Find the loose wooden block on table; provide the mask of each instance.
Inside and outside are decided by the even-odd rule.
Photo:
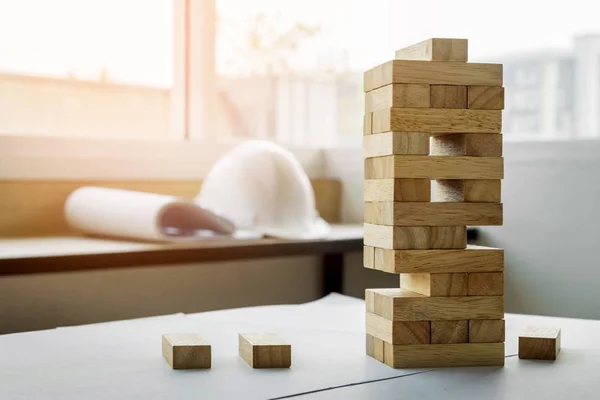
[[[447,202],[401,202],[379,201],[377,202],[366,202],[364,206],[364,222],[379,225],[408,226],[455,226],[461,224],[475,226],[486,226],[503,225],[503,206],[499,203],[469,203]]]
[[[417,178],[437,180],[444,179],[503,179],[504,170],[502,157],[457,157],[435,156],[413,156],[392,155],[380,157],[365,159],[365,179],[380,179]]]
[[[394,321],[455,320],[486,319],[500,319],[504,317],[504,300],[502,296],[476,296],[454,297],[430,297],[399,288],[397,289],[366,289],[365,300],[367,311],[378,315],[386,319]]]
[[[424,179],[377,179],[373,180],[364,180],[364,202],[394,201],[401,202],[429,202],[431,199],[431,184],[430,180]]]
[[[465,109],[467,108],[467,86],[459,85],[431,85],[430,92],[430,108],[442,108]],[[398,105],[389,107],[403,107]]]
[[[419,249],[423,250],[435,248],[442,249],[464,249],[467,243],[465,226],[435,227],[426,226],[400,227],[368,224],[364,224],[364,245],[369,246],[387,249]]]
[[[198,335],[189,333],[178,333],[176,334],[166,334],[162,335],[162,353],[164,358],[173,369],[206,369],[211,368],[211,346]]]
[[[505,320],[501,319],[496,320],[469,320],[469,342],[474,343],[497,343],[505,341]]]
[[[371,135],[372,133],[372,113],[368,112],[363,117],[363,135]]]
[[[374,111],[372,115],[372,133],[378,133],[390,131],[429,133],[433,135],[444,135],[454,133],[466,133],[497,134],[502,132],[502,115],[500,110],[480,110],[437,108],[388,108]]]
[[[394,250],[364,246],[373,250],[374,264],[365,265],[365,267],[391,273],[435,273],[474,272],[502,272],[504,268],[504,250],[494,248],[472,245],[467,245],[466,249],[460,250]]]
[[[434,344],[467,343],[469,338],[469,328],[468,321],[464,320],[460,321],[431,321],[431,343]]]
[[[455,61],[464,62],[468,61],[468,39],[438,38],[432,38],[395,51],[395,58],[398,60],[413,60],[436,61]]]
[[[487,86],[468,86],[468,109],[489,109],[500,110],[504,109],[504,87],[496,86],[489,87]]]
[[[291,365],[291,345],[275,334],[271,333],[239,333],[239,354],[248,364],[254,368],[289,368]]]
[[[426,61],[404,60],[392,60],[364,72],[364,91],[368,92],[377,88],[391,84],[398,83],[479,86],[503,86],[503,64],[468,63],[451,61],[442,63]]]
[[[462,133],[460,134],[455,134],[439,136],[434,136],[431,140],[430,155],[435,156],[462,156],[485,157],[498,157],[502,156],[502,134],[492,134]]]
[[[429,321],[391,321],[369,312],[366,312],[366,333],[389,343],[406,345],[413,344],[426,344],[430,343],[430,338],[431,334]]]
[[[363,137],[363,154],[364,158],[370,158],[396,154],[403,155],[429,155],[430,149],[430,137],[427,133],[407,132],[385,132],[383,133],[373,134]]]
[[[555,360],[560,350],[560,345],[561,333],[560,329],[555,327],[535,326],[531,326],[526,328],[524,332],[519,337],[519,350],[518,355],[520,359]]]
[[[365,112],[369,113],[376,110],[394,107],[409,108],[430,108],[430,85],[426,84],[391,84],[376,89],[366,93],[365,98]],[[466,90],[465,92],[465,109],[466,107]]]
[[[467,285],[467,273],[400,273],[400,288],[404,289],[427,296],[435,297],[464,296],[468,296]]]
[[[433,198],[435,202],[454,202],[501,203],[501,180],[490,180],[484,179],[482,180],[436,180],[434,194]]]
[[[504,272],[482,272],[480,273],[468,273],[468,296],[500,296],[504,294]]]

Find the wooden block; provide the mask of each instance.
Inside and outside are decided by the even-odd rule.
[[[501,319],[497,320],[469,320],[469,342],[474,343],[497,343],[505,341],[505,320]]]
[[[464,320],[462,321],[431,321],[431,343],[434,344],[467,343],[469,338],[469,321]]]
[[[442,108],[463,109],[467,109],[467,86],[459,85],[431,85],[430,92],[430,108]],[[401,106],[390,106],[393,107],[403,107]]]
[[[166,334],[162,335],[162,353],[164,358],[173,369],[206,369],[211,368],[211,346],[198,335],[194,334],[179,333],[177,334]]]
[[[429,202],[431,199],[431,181],[426,179],[378,179],[374,180],[364,180],[364,202],[386,201],[407,202]]]
[[[500,319],[504,317],[504,296],[475,296],[453,297],[429,297],[400,288],[395,289],[366,289],[365,299],[368,311],[389,320],[396,321],[417,321],[489,319]]]
[[[468,273],[468,296],[500,296],[504,294],[504,276],[503,272],[483,272],[479,273]]]
[[[430,155],[435,156],[449,156],[498,157],[502,156],[502,135],[498,134],[453,134],[451,135],[435,136],[431,138],[431,142]]]
[[[394,107],[407,108],[430,108],[430,85],[426,84],[392,84],[375,89],[365,94],[365,112],[369,113],[376,110]],[[465,88],[465,109],[466,107],[466,86]]]
[[[369,246],[387,249],[430,249],[434,248],[447,249],[464,249],[466,246],[466,227],[437,227],[419,226],[405,227],[364,224],[364,245]]]
[[[384,361],[384,344],[383,340],[377,338],[371,335],[366,334],[366,353],[370,356],[383,363]]]
[[[417,273],[489,272],[504,271],[504,250],[468,244],[466,249],[462,250],[394,250],[370,247],[374,252],[374,262],[373,269],[391,273],[408,273],[412,274]]]
[[[430,137],[427,133],[405,132],[387,132],[363,136],[363,154],[364,158],[369,158],[395,154],[408,155],[429,155],[430,147]]]
[[[429,321],[390,321],[372,313],[366,312],[366,333],[389,343],[406,345],[415,344],[426,344],[430,343],[430,338],[431,334]]]
[[[449,61],[468,62],[468,39],[432,38],[395,51],[395,59],[400,60],[413,60],[436,61]]]
[[[501,203],[501,180],[435,180],[434,202],[461,202],[490,203]]]
[[[455,226],[459,225],[486,226],[503,225],[503,205],[499,203],[469,203],[447,202],[380,202],[367,202],[364,206],[364,222],[379,225],[408,226]]]
[[[539,326],[531,326],[526,328],[525,332],[519,336],[519,359],[555,360],[560,350],[561,332],[560,328]]]
[[[372,113],[369,112],[364,115],[363,120],[363,135],[371,135],[372,133]]]
[[[500,110],[504,109],[504,87],[498,86],[468,86],[468,109],[477,109]]]
[[[365,268],[375,269],[374,268],[374,252],[375,248],[373,247],[367,246],[363,246],[363,264]]]
[[[503,86],[503,64],[468,63],[462,62],[448,62],[438,63],[426,61],[402,60],[393,60],[372,68],[364,73],[364,91],[368,92],[377,88],[391,84],[398,83],[421,84],[460,85],[473,86]]]
[[[467,273],[400,273],[400,288],[408,290],[417,293],[432,297],[467,296]]]
[[[378,133],[390,131],[411,132],[421,132],[436,135],[444,135],[454,133],[465,133],[500,134],[502,127],[502,111],[496,110],[443,109],[439,108],[386,108],[388,109],[377,110],[372,113],[372,133]]]
[[[504,348],[504,343],[464,343],[442,344],[416,345],[394,345],[384,342],[384,347],[383,362],[393,368],[425,368],[448,367],[479,366],[503,366],[505,361]]]
[[[289,368],[291,365],[291,345],[275,334],[271,333],[239,333],[239,354],[248,364],[254,368]]]
[[[408,156],[392,155],[365,159],[365,179],[408,178],[417,178],[437,180],[444,179],[503,179],[503,157],[464,157]]]

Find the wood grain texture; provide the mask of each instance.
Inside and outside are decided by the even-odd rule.
[[[274,333],[239,333],[239,354],[252,368],[289,368],[291,365],[291,345]]]
[[[442,108],[463,109],[467,109],[467,86],[457,85],[431,85],[430,94],[430,108]],[[403,107],[401,106],[390,106],[393,107]]]
[[[503,86],[503,64],[468,63],[460,62],[445,62],[441,63],[425,61],[403,60],[393,60],[375,67],[365,72],[363,90],[367,92],[386,85],[397,83],[428,84],[482,86]]]
[[[383,363],[384,361],[384,341],[371,335],[366,334],[366,353],[370,356],[379,361]]]
[[[469,321],[464,320],[462,321],[431,321],[431,343],[434,344],[467,343],[469,338]]]
[[[448,367],[481,366],[503,366],[505,361],[505,354],[504,343],[464,343],[442,344],[416,345],[394,345],[384,342],[384,347],[383,362],[393,368],[425,368]]]
[[[376,110],[384,109],[393,107],[408,108],[430,108],[430,85],[426,84],[392,84],[386,86],[380,87],[365,94],[365,112],[370,113]],[[465,88],[465,109],[466,107],[466,86]]]
[[[400,273],[400,288],[428,296],[433,297],[467,296],[467,273]]]
[[[485,157],[499,157],[503,155],[502,134],[481,134],[473,133],[471,134],[465,133],[463,134],[457,134],[438,136],[434,136],[431,140],[430,155],[435,156],[462,156]]]
[[[490,272],[500,272],[504,270],[504,250],[493,248],[473,245],[469,245],[463,250],[394,250],[370,247],[374,252],[374,264],[372,268],[378,270],[390,273],[407,273],[411,274],[418,273]]]
[[[465,249],[467,245],[467,230],[466,226],[438,226],[436,227],[431,227],[430,249]]]
[[[493,87],[485,86],[468,86],[468,109],[475,109],[500,110],[504,109],[504,101],[505,97],[504,92],[504,87],[498,86]]]
[[[396,50],[395,55],[395,59],[400,60],[412,60],[435,61],[449,61],[468,62],[468,39],[432,38],[407,47]]]
[[[391,321],[383,318],[373,313],[367,312],[365,321],[366,325],[366,333],[389,343],[406,345],[415,344],[426,344],[430,343],[430,338],[431,334],[429,321]]]
[[[173,369],[206,369],[211,368],[211,346],[197,334],[182,333],[176,334],[166,334],[162,335],[162,356]]]
[[[373,180],[364,180],[364,202],[429,202],[431,199],[431,185],[429,180],[423,179],[377,179]]]
[[[366,289],[365,300],[369,311],[386,319],[395,321],[456,320],[487,319],[500,319],[504,317],[504,298],[500,296],[476,296],[454,297],[428,297],[403,289]]]
[[[504,272],[482,272],[480,273],[468,273],[468,296],[500,296],[504,294]]]
[[[497,320],[469,320],[469,342],[474,343],[499,343],[505,341],[505,320],[501,319]]]
[[[433,194],[433,201],[438,202],[452,202],[501,203],[501,180],[483,180],[439,180],[435,181]]]
[[[363,117],[363,135],[371,135],[372,133],[372,114],[371,112],[367,112]]]
[[[364,224],[364,245],[369,246],[387,249],[419,249],[423,250],[436,248],[445,249],[464,249],[466,246],[466,227],[440,227],[418,226],[407,226],[403,227],[382,225]]]
[[[381,201],[377,202],[365,202],[364,207],[364,222],[379,225],[408,226],[454,226],[463,224],[473,226],[494,226],[503,224],[503,205],[499,203],[469,203],[447,202],[402,202]]]
[[[428,155],[430,151],[430,137],[427,133],[405,132],[384,132],[363,137],[363,158],[370,158],[396,154],[403,155]]]
[[[444,179],[503,179],[504,175],[503,157],[456,157],[434,156],[409,156],[393,155],[365,159],[365,179],[408,178],[417,178],[437,180]]]
[[[500,134],[502,129],[502,116],[501,111],[493,110],[480,110],[437,108],[388,108],[374,111],[372,115],[372,133],[378,133],[390,131],[429,133],[433,135],[444,135],[454,133],[465,133]]]
[[[555,360],[560,351],[561,333],[561,329],[556,327],[536,326],[528,326],[525,330],[519,337],[519,350],[518,355],[520,359]]]
[[[363,248],[363,265],[365,268],[374,269],[375,263],[374,259],[375,247],[365,246]]]

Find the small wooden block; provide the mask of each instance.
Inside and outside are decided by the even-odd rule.
[[[400,288],[408,290],[417,293],[432,297],[467,296],[467,273],[400,273]]]
[[[380,157],[381,156],[398,154],[403,155],[429,155],[430,147],[430,142],[429,135],[425,133],[407,132],[387,132],[363,136],[363,154],[364,158]]]
[[[468,273],[468,296],[500,296],[504,294],[504,276],[503,272],[484,272],[480,273]]]
[[[469,338],[469,328],[468,321],[465,320],[461,321],[431,321],[431,343],[434,344],[467,343]]]
[[[275,334],[271,333],[239,333],[239,354],[248,364],[254,368],[289,368],[291,365],[291,345]]]
[[[451,61],[468,62],[468,39],[462,39],[438,38],[432,38],[395,51],[395,58],[398,60],[413,60],[436,61]]]
[[[386,319],[394,321],[417,321],[491,319],[500,319],[504,317],[504,296],[475,296],[453,297],[429,297],[400,288],[397,289],[366,289],[365,300],[367,311],[378,315]]]
[[[553,327],[531,326],[526,328],[525,332],[519,336],[519,359],[555,360],[560,351],[561,331],[559,328]]]
[[[467,244],[467,249],[461,250],[391,250],[366,246],[374,251],[374,264],[372,268],[378,270],[390,273],[434,273],[473,272],[502,272],[504,268],[504,250]]]
[[[369,112],[364,115],[363,120],[363,135],[371,135],[372,133],[372,113]]]
[[[491,226],[503,224],[503,205],[499,203],[469,203],[447,202],[386,202],[381,201],[377,202],[366,202],[364,206],[364,222],[379,225],[408,226],[456,226],[461,224],[475,226]]]
[[[211,368],[211,346],[197,334],[189,334],[181,333],[179,334],[166,334],[162,335],[162,353],[164,358],[173,369],[206,369]]]
[[[369,113],[376,110],[394,107],[407,108],[430,108],[430,85],[426,84],[392,84],[381,87],[366,93],[365,98],[365,112]],[[466,86],[465,88],[465,109],[466,107]]]
[[[428,108],[388,108],[374,111],[372,115],[372,133],[376,133],[392,131],[407,132],[419,132],[428,133],[433,135],[457,133],[465,133],[500,134],[502,127],[502,112],[498,110],[483,110]]]
[[[501,180],[435,180],[434,202],[464,202],[487,203],[501,203]]]
[[[451,134],[453,135],[434,136],[431,140],[430,156],[461,156],[484,157],[498,157],[502,156],[502,135],[498,134]]]
[[[438,62],[407,60],[393,60],[372,68],[364,73],[364,91],[368,92],[380,87],[396,83],[421,84],[458,85],[473,86],[503,86],[503,64],[468,63],[462,62]]]
[[[378,179],[374,180],[364,180],[364,202],[378,202],[382,201],[399,202],[429,202],[431,199],[431,181],[426,179]]]
[[[439,249],[462,249],[466,248],[466,227],[435,227],[423,226],[403,227],[367,224],[364,224],[364,245],[369,246],[387,249],[419,249],[423,250],[436,248]]]
[[[504,87],[496,86],[497,87],[475,86],[468,86],[468,109],[477,109],[500,110],[504,109]]]
[[[467,86],[453,85],[431,85],[430,96],[430,108],[442,108],[465,109],[467,108]],[[393,107],[403,107],[401,106],[390,106]]]
[[[469,342],[474,343],[497,343],[505,341],[505,320],[502,319],[498,320],[469,320]]]
[[[395,345],[383,342],[384,347],[383,362],[393,368],[424,368],[478,366],[503,366],[505,361],[504,347],[504,343],[466,343],[411,345]]]
[[[372,313],[366,312],[366,333],[389,343],[406,345],[415,344],[426,344],[430,343],[430,338],[431,334],[429,321],[390,321]]]
[[[375,269],[374,268],[374,252],[375,248],[367,246],[363,246],[363,264],[365,268]]]
[[[365,179],[380,179],[417,178],[437,180],[444,179],[504,179],[503,157],[462,157],[390,155],[381,157],[369,158],[365,160]]]
[[[366,333],[366,353],[370,356],[383,363],[384,361],[384,342],[380,339]]]

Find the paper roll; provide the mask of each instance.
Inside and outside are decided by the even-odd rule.
[[[194,204],[171,196],[99,187],[83,187],[74,191],[68,198],[65,205],[65,218],[71,227],[86,234],[153,241],[173,241],[192,240],[207,236],[224,235],[232,235],[235,230],[233,224],[209,211]]]

